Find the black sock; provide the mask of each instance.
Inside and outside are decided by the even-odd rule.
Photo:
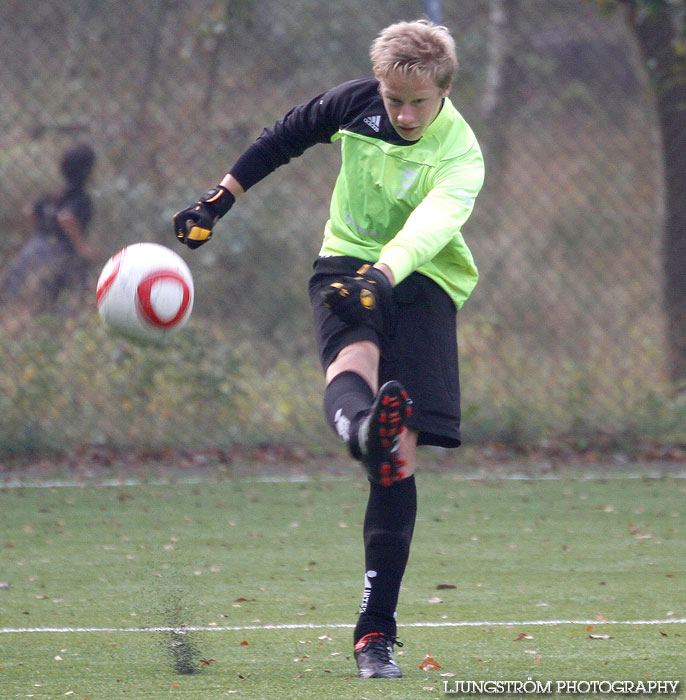
[[[362,376],[352,371],[346,371],[337,375],[327,386],[324,395],[324,410],[328,423],[347,444],[353,457],[360,459],[360,453],[357,441],[357,428],[360,420],[373,403],[374,397],[372,389]]]
[[[417,510],[417,494],[414,476],[410,476],[389,487],[370,482],[370,492],[364,524],[365,566],[365,587],[359,617],[354,634],[354,642],[371,632],[381,632],[392,636],[396,635],[395,613],[402,579],[408,559]]]

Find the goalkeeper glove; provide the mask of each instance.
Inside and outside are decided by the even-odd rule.
[[[366,264],[357,270],[356,276],[350,277],[346,276],[328,286],[322,293],[324,305],[344,321],[352,325],[367,325],[373,328],[381,335],[389,331],[393,314],[392,285],[384,273],[371,265]]]
[[[220,185],[206,192],[194,205],[180,211],[174,215],[173,220],[175,233],[180,242],[187,245],[190,249],[195,249],[210,239],[213,233],[212,229],[218,220],[228,212],[235,202],[235,196],[227,189]]]

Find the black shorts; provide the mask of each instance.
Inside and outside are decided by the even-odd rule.
[[[455,305],[445,291],[431,279],[416,272],[394,287],[393,294],[396,311],[394,330],[382,339],[372,328],[365,326],[349,326],[322,304],[321,292],[327,285],[343,276],[351,276],[365,261],[351,257],[325,257],[316,259],[309,287],[320,359],[325,370],[343,348],[355,342],[366,340],[375,343],[380,349],[379,384],[394,379],[403,383],[414,403],[412,416],[406,424],[419,432],[418,444],[454,447],[461,445],[460,422],[460,397]]]

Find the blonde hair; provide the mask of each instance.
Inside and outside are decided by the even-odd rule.
[[[455,51],[455,43],[447,27],[437,25],[427,20],[422,19],[411,22],[398,22],[383,29],[372,44],[370,50],[370,56],[375,77],[381,79],[392,74],[417,75],[428,75],[439,88],[444,89],[450,84],[458,68],[458,63]]]

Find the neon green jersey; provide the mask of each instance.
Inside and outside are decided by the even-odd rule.
[[[447,98],[440,112],[419,141],[409,145],[398,145],[346,129],[340,129],[332,140],[341,140],[342,165],[332,197],[330,211],[320,255],[345,255],[388,264],[397,284],[415,270],[435,280],[449,295],[459,310],[478,282],[478,270],[460,229],[470,215],[484,179],[484,165],[481,151],[472,130]]]
[[[395,131],[385,110],[376,78],[367,78],[344,83],[294,108],[272,126],[267,128],[235,164],[231,172],[246,190],[274,170],[316,144],[341,140],[342,165],[334,190],[320,254],[324,256],[354,256],[370,262],[383,262],[391,268],[397,284],[415,270],[436,281],[449,295],[459,309],[477,284],[478,274],[472,255],[463,238],[461,228],[470,215],[484,179],[484,163],[478,143],[470,127],[448,99],[444,100],[441,111],[417,142],[404,141]]]

